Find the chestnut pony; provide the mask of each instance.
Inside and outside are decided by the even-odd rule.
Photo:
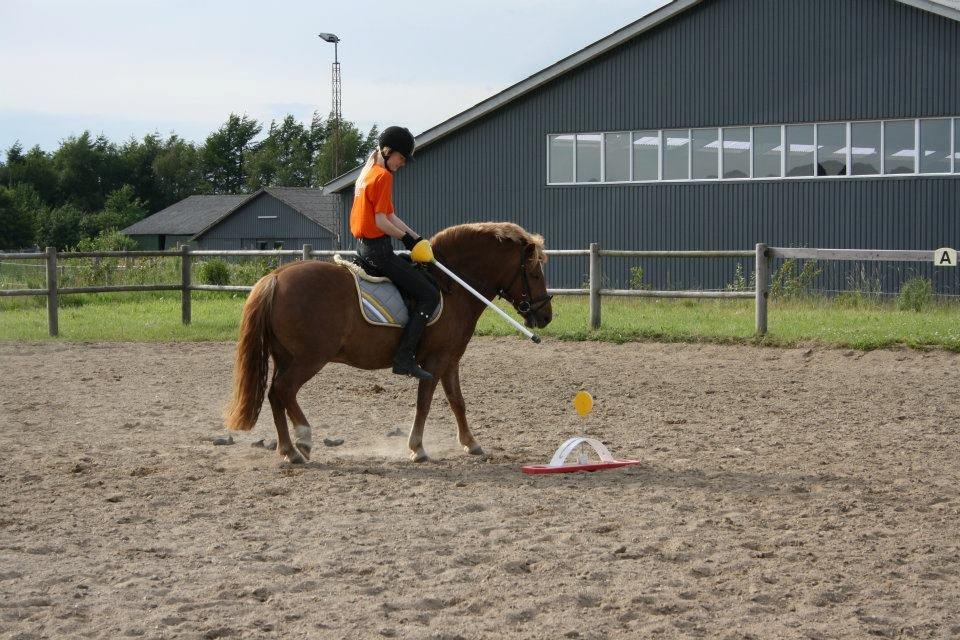
[[[236,430],[251,430],[256,422],[267,387],[269,357],[275,364],[268,394],[277,431],[278,453],[292,463],[302,463],[311,456],[311,428],[296,399],[299,389],[328,363],[342,363],[363,369],[389,368],[402,329],[370,325],[361,315],[353,276],[346,268],[322,261],[303,261],[281,267],[259,280],[250,292],[243,309],[234,375],[233,396],[224,413],[226,427]],[[542,236],[531,234],[513,223],[472,223],[446,228],[431,239],[437,258],[490,300],[499,295],[511,303],[529,327],[544,327],[552,320],[552,309],[542,268],[546,260]],[[444,307],[440,319],[426,329],[416,356],[422,367],[433,375],[433,381],[419,381],[415,420],[408,439],[411,460],[420,462],[428,459],[421,437],[438,380],[442,384],[458,425],[458,440],[466,452],[479,456],[484,452],[469,430],[459,378],[459,363],[485,306],[462,287],[431,266],[444,295]],[[295,441],[290,438],[286,416],[294,423]]]

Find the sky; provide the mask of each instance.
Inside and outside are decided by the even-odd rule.
[[[89,130],[117,142],[155,132],[201,142],[233,113],[246,114],[266,124],[290,114],[307,123],[315,109],[325,116],[331,109],[331,70],[335,48],[317,37],[321,31],[338,34],[342,81],[342,116],[366,131],[373,125],[403,124],[418,134],[666,4],[668,0],[491,0],[461,4],[445,1],[368,2],[203,0],[0,0],[0,155],[18,140],[24,146],[55,150],[62,139]]]

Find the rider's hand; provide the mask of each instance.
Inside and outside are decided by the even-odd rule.
[[[414,262],[423,263],[431,263],[434,259],[431,243],[428,240],[421,238],[411,250],[411,258]]]
[[[408,251],[412,251],[414,247],[423,237],[415,237],[408,233],[405,233],[400,239],[402,244]]]

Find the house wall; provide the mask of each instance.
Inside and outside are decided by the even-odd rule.
[[[263,193],[199,237],[197,243],[201,248],[221,250],[258,248],[257,241],[267,241],[267,249],[273,249],[275,243],[282,242],[284,250],[301,248],[303,244],[311,244],[316,249],[324,250],[333,248],[334,238],[332,233],[280,200],[267,193]]]

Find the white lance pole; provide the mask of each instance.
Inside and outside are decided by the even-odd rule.
[[[435,259],[431,262],[467,290],[478,299],[529,338],[535,343],[539,344],[542,339],[512,318],[500,308],[487,299],[459,277]]]

